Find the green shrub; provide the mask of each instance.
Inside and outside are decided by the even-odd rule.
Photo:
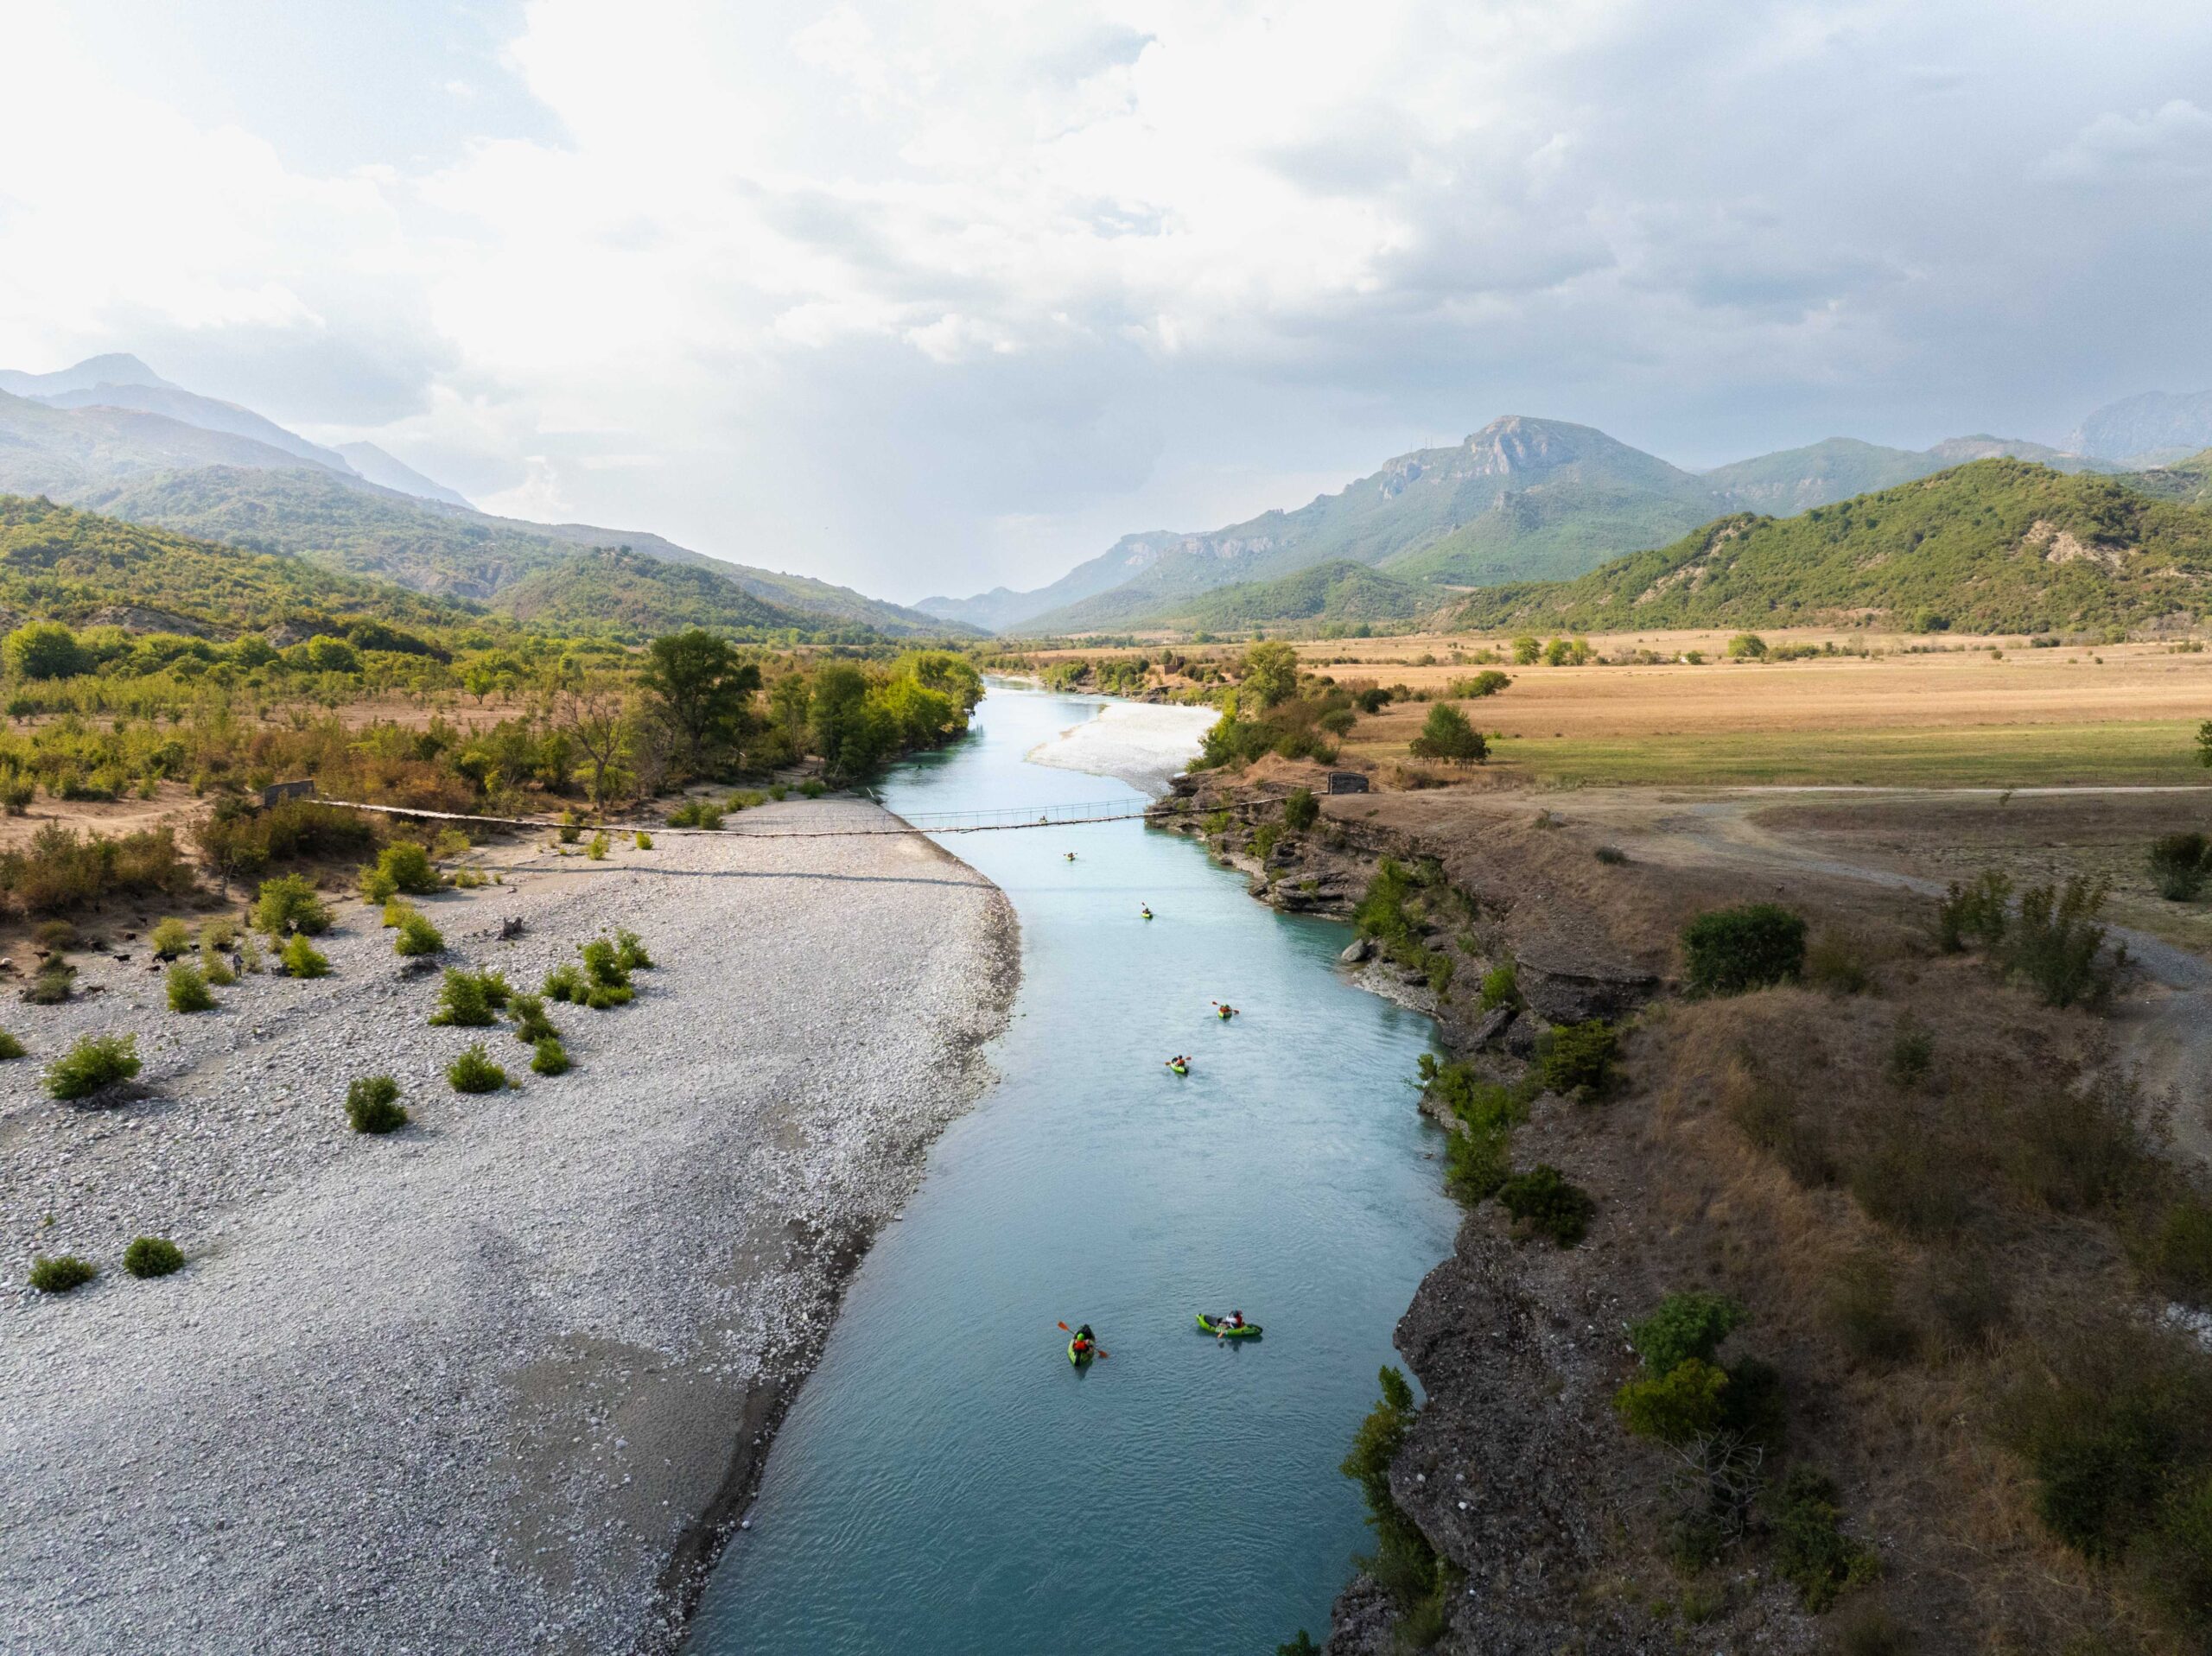
[[[110,838],[95,834],[82,836],[57,822],[42,823],[27,844],[0,852],[0,888],[16,909],[27,915],[47,915],[118,896],[178,896],[192,890],[194,870],[180,854],[172,829],[165,827]]]
[[[630,1004],[634,997],[634,991],[630,986],[593,983],[588,988],[583,1003],[590,1010],[606,1010]]]
[[[607,858],[611,848],[611,840],[604,830],[594,833],[586,847],[586,854],[588,860],[602,860]]]
[[[2136,1247],[2137,1261],[2150,1285],[2166,1297],[2199,1309],[2212,1309],[2212,1203],[2193,1191],[2182,1194],[2161,1211]]]
[[[162,1277],[179,1271],[185,1263],[185,1257],[181,1248],[167,1239],[142,1235],[134,1239],[126,1247],[123,1259],[124,1268],[132,1277],[143,1279]]]
[[[1382,1397],[1361,1424],[1339,1470],[1359,1485],[1367,1509],[1366,1522],[1376,1539],[1375,1553],[1358,1561],[1403,1614],[1436,1597],[1442,1574],[1436,1555],[1420,1527],[1397,1507],[1389,1488],[1389,1471],[1417,1416],[1410,1386],[1400,1370],[1386,1367],[1378,1372]]]
[[[533,1043],[533,1054],[531,1065],[532,1071],[541,1075],[552,1076],[565,1073],[572,1065],[561,1041],[554,1036],[545,1036]]]
[[[40,1293],[65,1294],[93,1280],[98,1275],[98,1266],[79,1256],[65,1254],[57,1256],[35,1255],[29,1276],[29,1285]]]
[[[131,1079],[140,1072],[141,1063],[136,1050],[135,1035],[88,1036],[79,1038],[63,1056],[54,1061],[44,1074],[48,1092],[57,1100],[69,1101],[87,1097],[109,1086]]]
[[[825,784],[819,779],[810,777],[801,783],[800,790],[803,796],[810,800],[821,798],[826,791]]]
[[[207,983],[216,987],[227,987],[235,983],[237,977],[226,957],[211,944],[202,943],[200,967]]]
[[[558,1031],[546,1017],[543,999],[537,995],[518,993],[512,996],[509,1005],[515,1035],[526,1044],[532,1044],[542,1039],[558,1037]]]
[[[1951,883],[1937,908],[1937,932],[1940,946],[1948,953],[1960,953],[1970,948],[1993,949],[2004,940],[2010,924],[2012,881],[1999,870],[1986,870],[1969,884]]]
[[[2203,833],[2191,832],[2165,835],[2154,842],[2148,854],[2149,871],[2162,896],[2171,901],[2191,901],[2200,895],[2208,876],[2212,874],[2212,843]]]
[[[653,969],[654,964],[638,934],[626,929],[618,929],[614,935],[617,966],[624,972]]]
[[[181,919],[164,918],[154,927],[149,936],[149,946],[156,958],[162,961],[174,960],[192,949],[191,930]]]
[[[1682,932],[1688,987],[1694,994],[1727,995],[1797,979],[1804,969],[1807,925],[1802,917],[1776,904],[1764,903],[1707,911],[1696,917]]]
[[[603,938],[595,938],[578,947],[590,983],[595,987],[618,988],[628,986],[628,971],[623,963],[624,949],[614,942]]]
[[[410,1113],[397,1102],[400,1089],[396,1079],[387,1074],[355,1078],[349,1085],[344,1106],[348,1121],[354,1133],[381,1135],[394,1131],[407,1123]]]
[[[653,847],[653,841],[651,834],[644,830],[637,830],[634,835],[635,848],[640,851],[651,851]]]
[[[262,882],[251,911],[251,924],[273,939],[289,932],[304,935],[318,935],[328,931],[334,921],[330,911],[302,875],[284,875]]]
[[[510,1083],[505,1070],[493,1063],[483,1044],[478,1043],[467,1048],[448,1067],[447,1076],[454,1090],[466,1094],[483,1094],[504,1088]]]
[[[25,1049],[18,1038],[5,1031],[0,1031],[0,1062],[10,1061],[25,1056]]]
[[[1742,1304],[1723,1295],[1695,1291],[1669,1294],[1647,1317],[1629,1327],[1629,1340],[1650,1376],[1664,1375],[1681,1363],[1694,1359],[1711,1363],[1720,1343],[1745,1320],[1747,1314]]]
[[[1481,1006],[1486,1011],[1505,1006],[1516,1006],[1521,1003],[1517,984],[1517,968],[1513,961],[1506,961],[1493,968],[1484,975],[1481,984]]]
[[[564,811],[557,827],[557,835],[559,842],[563,845],[574,845],[580,840],[582,833],[582,824],[573,811]]]
[[[474,973],[460,968],[448,968],[443,974],[439,1007],[429,1020],[436,1026],[489,1027],[497,1022],[494,993],[489,974]]]
[[[1711,1436],[1721,1428],[1726,1411],[1724,1398],[1729,1384],[1728,1374],[1712,1363],[1694,1358],[1681,1361],[1662,1374],[1636,1379],[1623,1386],[1615,1395],[1613,1405],[1625,1428],[1636,1435],[1669,1443],[1681,1443]]]
[[[1567,1180],[1555,1167],[1541,1164],[1529,1172],[1505,1178],[1498,1188],[1497,1198],[1516,1222],[1565,1247],[1579,1242],[1586,1234],[1596,1204],[1586,1193]]]
[[[541,987],[542,995],[548,1000],[583,1005],[588,998],[589,987],[582,971],[573,964],[563,964],[549,972]]]
[[[1453,1131],[1447,1136],[1446,1152],[1446,1190],[1456,1198],[1471,1205],[1495,1196],[1510,1171],[1510,1131],[1502,1126],[1484,1127],[1469,1126]]]
[[[395,953],[404,957],[427,956],[442,952],[445,946],[442,935],[432,923],[418,910],[410,910],[399,920],[394,942]]]
[[[366,902],[384,904],[387,914],[397,899],[398,886],[397,881],[382,869],[373,865],[367,865],[360,870],[357,878],[357,887],[361,897]]]
[[[329,975],[331,969],[327,957],[313,946],[305,934],[298,934],[292,936],[279,954],[278,959],[286,974],[296,979],[315,979]]]
[[[1802,1465],[1793,1468],[1766,1502],[1773,1535],[1773,1554],[1777,1572],[1797,1589],[1806,1608],[1818,1615],[1830,1608],[1841,1592],[1874,1579],[1879,1563],[1872,1551],[1848,1537],[1841,1529],[1841,1513],[1834,1482],[1814,1468]]]
[[[45,1006],[63,1004],[70,998],[78,968],[57,958],[41,968],[23,998],[31,1004]]]
[[[767,791],[770,799],[778,803],[783,802],[787,796],[789,791],[786,784],[778,783],[771,785]]]
[[[724,812],[704,801],[691,801],[679,807],[670,815],[668,821],[671,827],[699,828],[715,830],[722,828]]]
[[[1409,752],[1414,758],[1440,759],[1456,764],[1486,762],[1489,745],[1484,737],[1454,706],[1440,701],[1432,705],[1421,731],[1409,744]]]
[[[2050,1006],[2063,1008],[2076,1004],[2101,1006],[2108,997],[2126,956],[2123,948],[2110,960],[2100,960],[2106,933],[2094,921],[2105,900],[2106,886],[2075,877],[2068,879],[2062,887],[2034,886],[2021,892],[2017,916],[1999,956],[2007,975],[2026,980]]]
[[[217,1004],[208,987],[205,975],[197,966],[180,961],[169,968],[166,975],[166,991],[168,1006],[174,1012],[188,1013],[216,1009]]]
[[[1932,1032],[1909,1012],[1901,1017],[1894,1033],[1885,1074],[1891,1085],[1901,1090],[1911,1090],[1926,1080],[1934,1062],[1934,1039]]]
[[[1300,832],[1311,828],[1319,819],[1319,802],[1310,789],[1302,786],[1294,789],[1286,796],[1283,806],[1283,825],[1291,831]]]
[[[1587,1103],[1601,1098],[1611,1084],[1611,1062],[1618,1045],[1616,1032],[1602,1020],[1593,1019],[1571,1025],[1554,1025],[1537,1039],[1534,1069],[1544,1088]]]

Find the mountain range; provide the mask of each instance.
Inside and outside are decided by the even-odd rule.
[[[461,496],[366,442],[324,448],[244,407],[199,395],[162,378],[136,357],[112,353],[45,375],[0,370],[0,493],[44,497],[133,522],[269,553],[297,555],[323,567],[559,624],[569,630],[637,636],[690,625],[827,638],[944,637],[977,631],[819,581],[725,562],[683,548],[657,535],[582,524],[541,524],[480,512]]]
[[[1866,623],[1916,630],[1987,633],[2194,624],[2212,608],[2212,507],[2199,504],[2212,454],[2166,474],[2171,490],[2140,487],[2137,475],[2069,474],[2018,459],[1988,459],[1784,518],[1738,513],[1713,521],[1665,548],[1634,553],[1570,581],[1499,586],[1465,597],[1446,625],[1482,631],[1590,631],[1717,626],[1770,627]]]
[[[1404,454],[1336,493],[1211,532],[1134,534],[1049,585],[1026,593],[1001,588],[968,600],[927,598],[916,606],[926,613],[999,631],[1077,633],[1188,623],[1193,616],[1262,615],[1281,606],[1283,589],[1205,606],[1202,596],[1349,562],[1387,577],[1402,619],[1437,609],[1465,588],[1576,576],[1626,552],[1668,544],[1700,526],[1735,512],[1789,514],[1994,455],[2031,460],[2062,471],[2112,470],[2112,462],[2022,441],[1979,435],[1953,439],[1926,450],[1903,450],[1840,437],[1697,473],[1683,469],[1586,426],[1511,415],[1494,421],[1456,447]],[[1325,602],[1343,581],[1295,587]],[[1383,600],[1385,589],[1370,586],[1360,593],[1363,612]],[[1349,620],[1369,616],[1313,612]]]

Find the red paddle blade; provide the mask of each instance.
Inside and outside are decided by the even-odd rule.
[[[1070,1331],[1067,1325],[1064,1321],[1057,1323],[1056,1326],[1063,1331]]]

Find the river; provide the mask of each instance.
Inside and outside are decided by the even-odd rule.
[[[1302,1626],[1323,1635],[1330,1602],[1366,1538],[1356,1488],[1337,1470],[1417,1282],[1448,1250],[1456,1221],[1410,1082],[1432,1037],[1427,1021],[1348,985],[1330,968],[1350,934],[1340,925],[1274,913],[1192,841],[1127,822],[950,836],[944,842],[1006,891],[1022,922],[1022,980],[1011,1025],[989,1053],[1001,1080],[935,1147],[922,1189],[859,1268],[823,1355],[773,1445],[749,1530],[734,1537],[702,1601],[689,1647],[704,1656],[859,1656],[864,1653],[1268,1653]],[[964,743],[899,766],[883,791],[893,810],[957,810],[1139,796],[1119,783],[1027,762],[1030,749],[1095,713],[1096,700],[994,687]],[[1195,1327],[1194,1311],[1235,1308],[1266,1329],[1260,1340],[1217,1343]],[[1055,1323],[1090,1321],[1107,1355],[1077,1371]],[[1192,1055],[1185,1078],[1163,1066],[1173,1053]],[[1217,998],[1243,1009],[1225,1024],[1211,1009]]]

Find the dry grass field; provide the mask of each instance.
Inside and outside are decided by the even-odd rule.
[[[1596,636],[1588,641],[1598,656],[1704,654],[1705,663],[1501,667],[1514,682],[1497,695],[1458,704],[1492,741],[1491,762],[1476,775],[1492,784],[1576,787],[1596,784],[1826,784],[1996,787],[2098,784],[2202,785],[2212,778],[2196,762],[2196,728],[2212,715],[2212,654],[2158,643],[2033,648],[2019,638],[1936,641],[1817,631],[1764,633],[1770,647],[1806,644],[1870,651],[1783,662],[1726,661],[1725,631]],[[1372,682],[1435,696],[1484,669],[1483,653],[1510,654],[1510,641],[1459,636],[1314,642],[1299,646],[1304,663],[1342,683]],[[1403,759],[1428,707],[1407,701],[1362,719],[1342,745],[1345,758],[1383,767]]]

